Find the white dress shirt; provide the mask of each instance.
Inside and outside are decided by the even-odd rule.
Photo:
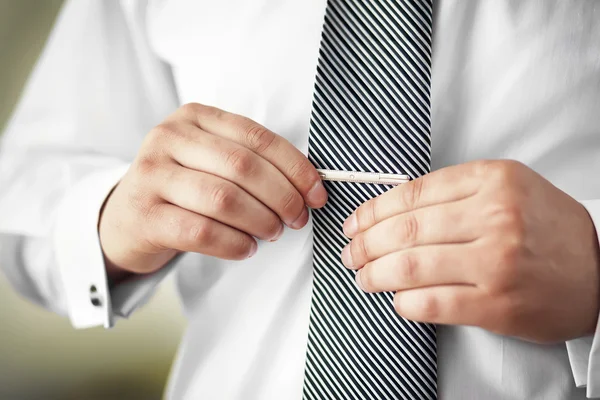
[[[261,243],[256,257],[238,263],[187,253],[156,274],[108,290],[97,232],[98,214],[105,197],[127,169],[146,133],[182,103],[199,102],[245,115],[269,127],[306,153],[313,86],[326,0],[153,0],[89,1],[67,1],[3,138],[0,157],[0,264],[17,291],[59,313],[68,314],[76,327],[111,326],[115,316],[127,316],[146,300],[165,275],[173,269],[189,323],[168,388],[169,399],[301,399],[312,279],[311,225],[300,231],[287,231],[277,243]],[[585,205],[600,228],[600,3],[589,0],[440,0],[435,2],[432,100],[434,169],[482,158],[511,158],[525,163]],[[438,332],[438,382],[440,399],[575,399],[600,396],[600,364],[599,335],[544,347],[470,327],[440,326]]]

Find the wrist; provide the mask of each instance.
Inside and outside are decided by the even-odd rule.
[[[107,257],[104,257],[105,263],[105,269],[109,288],[111,288],[120,284],[132,277],[134,274],[128,271],[117,266],[108,260]]]
[[[170,250],[156,254],[140,256],[140,257],[125,258],[123,263],[118,264],[112,261],[106,254],[104,255],[106,275],[109,283],[109,287],[114,287],[130,279],[140,276],[151,274],[161,269],[171,261],[179,252],[173,250]],[[132,270],[121,267],[119,265],[133,266]]]
[[[102,250],[103,254],[106,275],[109,287],[111,288],[123,282],[132,276],[134,274],[129,271],[119,267],[114,263],[107,257],[102,244],[102,234],[101,229],[102,223],[102,219],[108,200],[114,192],[117,185],[112,188],[104,202],[101,207],[99,215],[98,232]]]
[[[581,202],[586,212],[586,215],[590,223],[589,236],[591,239],[591,246],[593,250],[591,252],[591,262],[596,273],[595,276],[597,287],[600,288],[600,202],[597,200],[591,200],[593,201]],[[600,310],[598,305],[600,305],[600,298],[596,298],[597,307],[589,312],[593,317],[593,322],[588,327],[585,332],[586,336],[594,336],[598,327],[598,317]],[[594,296],[600,296],[600,289],[598,289]]]

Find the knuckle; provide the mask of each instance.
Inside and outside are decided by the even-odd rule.
[[[514,236],[519,240],[524,232],[524,226],[525,222],[519,206],[515,205],[505,205],[502,215],[502,225],[508,233]]]
[[[172,121],[165,121],[153,128],[146,137],[141,147],[141,153],[153,154],[160,155],[166,153],[172,147],[174,142],[182,140],[183,136],[180,124]]]
[[[501,283],[501,287],[506,290],[514,285],[517,281],[518,270],[517,268],[520,255],[520,250],[518,246],[510,245],[506,246],[502,246],[497,271],[496,280]]]
[[[476,162],[475,166],[475,170],[478,175],[497,184],[503,184],[513,180],[520,172],[524,166],[521,162],[510,160],[481,160]]]
[[[288,215],[299,216],[302,211],[303,207],[303,201],[300,195],[296,192],[292,190],[287,190],[281,198],[281,213],[284,215]]]
[[[197,222],[191,225],[189,228],[185,229],[182,221],[174,221],[175,226],[177,231],[182,241],[194,244],[206,244],[210,242],[211,238],[211,230],[209,224],[202,222]]]
[[[490,169],[490,165],[494,163],[495,161],[484,159],[481,160],[473,161],[471,165],[473,169],[474,175],[480,178],[485,178],[488,173],[489,173]]]
[[[219,212],[226,212],[234,210],[236,206],[235,190],[229,185],[225,183],[214,185],[212,191],[211,196],[213,207]]]
[[[275,134],[270,131],[264,127],[251,121],[246,129],[245,134],[246,140],[249,148],[259,153],[265,152],[274,143],[275,139]]]
[[[187,103],[180,107],[180,109],[184,114],[189,115],[196,115],[206,111],[207,107],[195,102],[189,102],[191,103]]]
[[[373,225],[376,221],[375,210],[376,209],[375,204],[376,199],[371,199],[365,203],[357,209],[356,214],[357,222],[359,230],[363,229],[364,227],[368,227]]]
[[[156,170],[158,168],[160,163],[158,154],[155,152],[149,152],[139,157],[136,161],[135,166],[135,170],[139,175],[143,176],[152,175]]]
[[[493,250],[496,254],[495,261],[490,266],[490,279],[488,279],[488,288],[489,292],[495,295],[500,295],[511,291],[519,282],[518,259],[520,256],[520,250],[517,246],[501,244]]]
[[[524,233],[525,219],[517,200],[507,195],[505,195],[493,202],[491,202],[487,209],[486,220],[491,224],[493,229],[502,233],[503,237],[507,234],[512,235],[519,235]]]
[[[423,179],[415,179],[415,180],[406,185],[402,185],[398,187],[398,191],[400,199],[401,204],[403,204],[406,209],[414,209],[418,204],[422,194],[423,188]]]
[[[228,113],[220,108],[210,106],[202,105],[198,105],[196,113],[199,119],[210,119],[218,121],[225,121],[227,117]]]
[[[507,181],[509,177],[510,170],[505,162],[497,161],[490,161],[487,166],[488,170],[488,178],[489,178],[498,183],[503,183]]]
[[[503,265],[505,270],[512,271],[513,267],[518,264],[518,260],[521,255],[522,251],[522,246],[520,238],[514,237],[510,237],[503,243],[499,247],[500,253],[499,262]]]
[[[196,122],[197,124],[202,125],[202,120],[206,119],[210,119],[222,121],[229,114],[226,112],[218,108],[197,103],[192,102],[184,105],[179,109],[184,116],[189,119]]]
[[[291,163],[288,170],[290,177],[295,178],[301,179],[305,178],[310,177],[313,168],[308,161],[301,159],[300,160],[296,160]]]
[[[237,148],[233,150],[226,153],[224,162],[225,166],[231,170],[236,176],[241,177],[246,177],[252,174],[254,167],[253,161],[250,155],[247,151],[242,148]]]
[[[499,162],[502,162],[509,173],[514,174],[518,173],[522,171],[527,168],[525,164],[517,160],[503,160]]]
[[[420,228],[418,220],[413,213],[409,213],[401,219],[402,222],[399,227],[401,236],[400,236],[406,243],[410,244],[414,244],[417,240],[420,232]]]
[[[177,123],[170,121],[165,121],[156,126],[150,133],[150,136],[153,143],[159,142],[162,143],[166,140],[167,141],[179,136],[179,126]]]
[[[493,229],[500,234],[503,242],[516,245],[522,242],[525,231],[525,220],[520,208],[518,205],[510,201],[504,201],[499,204],[494,205],[490,213],[488,221],[492,224]]]
[[[399,270],[400,274],[400,278],[404,286],[410,286],[417,283],[418,267],[418,261],[416,257],[410,253],[406,253],[401,257]]]

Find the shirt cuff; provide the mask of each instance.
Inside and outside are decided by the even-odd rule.
[[[76,328],[85,328],[102,325],[107,328],[113,326],[113,316],[103,256],[97,230],[100,211],[109,193],[124,175],[129,166],[124,165],[91,174],[74,186],[68,193],[57,210],[57,221],[53,234],[53,238],[57,264],[67,303],[68,312],[72,325]]]
[[[577,387],[587,387],[587,398],[596,398],[600,397],[600,317],[594,335],[569,341],[566,344],[572,370]],[[597,235],[600,239],[600,200],[582,201],[581,202],[589,213],[596,228]]]
[[[137,277],[122,283],[111,290],[111,298],[113,310],[113,314],[118,317],[127,318],[138,308],[146,303],[151,297],[159,283],[169,274],[176,264],[181,255],[179,255],[174,258],[166,265],[159,270],[151,274]]]

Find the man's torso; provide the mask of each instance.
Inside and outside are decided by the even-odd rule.
[[[435,2],[432,104],[433,169],[481,158],[511,158],[524,162],[578,200],[600,197],[600,84],[600,9],[594,1],[508,1],[443,0]],[[236,263],[188,254],[178,267],[178,285],[190,323],[168,392],[171,399],[221,398],[300,399],[302,384],[310,303],[312,242],[310,226],[299,232],[289,231],[276,243],[261,243],[256,257]],[[250,117],[285,137],[306,153],[313,84],[326,0],[207,1],[164,0],[151,2],[148,11],[148,34],[155,51],[172,66],[181,103],[200,102]],[[584,391],[575,389],[565,345],[540,346],[494,335],[478,329],[465,327],[440,327],[438,332],[439,392],[441,399],[584,399]]]

